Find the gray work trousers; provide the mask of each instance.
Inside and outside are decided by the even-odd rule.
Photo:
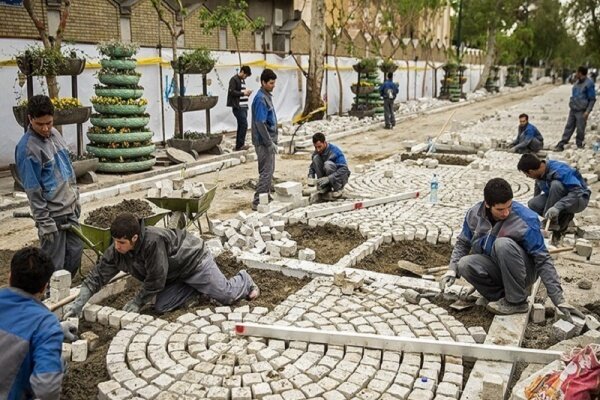
[[[253,205],[255,206],[259,204],[259,194],[264,193],[270,193],[275,166],[275,154],[271,153],[269,147],[256,144],[255,149],[257,155],[259,178],[253,200]]]
[[[561,199],[568,194],[568,191],[561,182],[557,180],[553,180],[550,186],[548,195],[542,193],[529,200],[528,205],[529,208],[539,214],[540,216],[544,216],[548,209],[552,207]],[[559,230],[561,232],[565,231],[568,227],[569,223],[573,220],[574,214],[583,211],[587,206],[589,202],[589,199],[584,197],[580,197],[577,203],[572,205],[561,211],[558,218]]]
[[[52,241],[43,239],[42,235],[38,232],[40,243],[40,248],[52,259],[56,271],[64,269],[74,274],[80,268],[83,249],[83,243],[79,237],[69,230],[60,227],[67,224],[79,228],[78,216],[75,214],[68,215],[54,218],[58,231],[54,233]]]
[[[563,134],[562,138],[559,144],[563,146],[568,143],[572,135],[575,130],[577,131],[576,138],[576,145],[579,147],[583,146],[585,137],[585,131],[587,122],[583,115],[585,111],[576,111],[570,110],[565,128]]]
[[[338,166],[334,162],[330,161],[323,162],[319,155],[314,155],[312,159],[313,166],[315,173],[317,179],[325,176],[329,177],[329,182],[333,191],[341,191],[347,183],[349,178],[350,172],[346,164]]]
[[[543,147],[543,141],[541,141],[535,138],[533,138],[530,143],[526,147],[517,149],[517,153],[521,154],[532,153],[536,153],[542,149]]]
[[[383,100],[384,112],[385,126],[388,127],[394,127],[396,123],[395,118],[393,107],[394,103],[394,99],[385,99]]]
[[[249,295],[252,289],[253,281],[249,274],[245,270],[241,270],[238,274],[228,280],[220,270],[211,254],[207,252],[200,262],[201,264],[197,272],[186,279],[182,282],[175,282],[165,287],[156,297],[156,301],[154,307],[157,312],[162,313],[171,311],[184,305],[191,296],[199,292],[224,305],[229,305]]]
[[[469,282],[484,297],[490,301],[496,301],[504,297],[511,303],[520,303],[525,302],[529,294],[528,287],[534,283],[537,277],[533,260],[513,239],[502,237],[495,240],[491,256],[480,254],[467,255],[458,262],[458,274]]]

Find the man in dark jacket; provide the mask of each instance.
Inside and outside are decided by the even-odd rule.
[[[123,310],[129,312],[138,312],[145,305],[154,301],[154,309],[160,313],[168,312],[184,305],[188,299],[197,292],[204,294],[222,304],[229,305],[243,298],[252,300],[259,296],[259,290],[248,273],[244,269],[231,279],[227,280],[216,264],[211,254],[204,249],[203,241],[183,230],[154,227],[143,227],[132,214],[124,213],[116,217],[110,227],[113,244],[107,249],[99,262],[86,278],[81,286],[79,297],[65,309],[65,317],[81,315],[82,308],[92,295],[105,285],[120,271],[128,273],[143,283],[142,287],[135,297],[124,306]]]
[[[248,99],[252,92],[252,90],[246,88],[245,79],[251,76],[251,70],[249,66],[242,66],[239,72],[230,79],[227,98],[227,106],[232,108],[232,110],[237,122],[237,129],[235,151],[246,150],[250,147],[244,144],[248,127],[247,117],[248,109]]]
[[[2,349],[0,353],[0,399],[17,400],[28,399],[59,400],[63,376],[63,365],[61,358],[63,339],[75,340],[76,327],[67,322],[60,324],[56,316],[40,301],[44,296],[49,281],[54,271],[54,265],[50,257],[38,248],[27,247],[15,252],[10,264],[9,287],[0,289],[0,343]]]
[[[271,192],[272,180],[275,168],[275,158],[278,151],[278,135],[277,118],[273,101],[272,93],[276,83],[277,75],[270,69],[265,69],[261,74],[261,88],[254,97],[252,104],[252,140],[257,156],[259,177],[252,204],[252,209],[256,210],[259,203],[259,194]]]
[[[53,126],[54,108],[49,97],[41,95],[37,95],[29,99],[27,107],[29,123],[28,129],[19,142],[15,150],[15,161],[19,177],[23,184],[38,231],[41,247],[54,261],[56,270],[65,269],[73,273],[80,267],[83,245],[80,238],[69,230],[60,230],[59,226],[67,224],[78,226],[78,220],[81,210],[75,174],[70,159],[68,148],[62,136]]]
[[[583,317],[581,313],[565,301],[559,277],[549,253],[545,246],[537,215],[523,205],[513,200],[513,193],[509,183],[500,177],[489,180],[484,189],[484,201],[477,203],[466,214],[462,229],[452,253],[448,271],[440,281],[441,290],[454,283],[457,277],[462,277],[472,285],[484,298],[489,311],[498,314],[528,313],[527,298],[529,294],[529,287],[540,277],[552,302],[569,318],[571,314]]]
[[[533,124],[529,123],[527,114],[521,114],[519,117],[519,124],[517,137],[512,143],[511,151],[517,153],[536,153],[543,148],[543,138],[540,132]]]
[[[392,71],[387,73],[387,78],[384,82],[379,89],[380,94],[383,99],[384,103],[384,109],[385,129],[393,129],[396,123],[395,118],[393,107],[394,101],[399,91],[397,84],[393,82],[393,75]]]
[[[346,184],[350,175],[346,159],[340,148],[333,144],[327,142],[324,134],[320,132],[313,134],[312,139],[315,149],[312,155],[312,161],[309,168],[308,178],[317,178],[317,186],[320,193],[332,192],[332,197],[337,198],[341,197],[343,188]]]
[[[551,221],[550,229],[552,233],[552,245],[559,245],[570,223],[574,219],[574,214],[583,211],[589,203],[591,192],[580,173],[566,163],[554,160],[542,161],[532,154],[526,154],[521,157],[517,166],[518,170],[535,180],[534,196],[528,203],[528,207],[541,216]]]
[[[569,103],[569,114],[562,138],[555,147],[555,151],[563,151],[565,146],[569,141],[575,129],[577,130],[576,139],[576,144],[578,148],[584,148],[585,131],[588,117],[591,112],[596,101],[596,97],[595,86],[593,82],[587,75],[587,67],[580,66],[575,75],[575,81],[573,82],[572,93]]]

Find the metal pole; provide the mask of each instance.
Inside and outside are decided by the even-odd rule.
[[[210,135],[211,131],[210,110],[211,109],[207,109],[205,110],[206,116],[206,130],[208,135]],[[204,96],[207,96],[207,83],[206,74],[202,74],[202,84],[203,92]]]
[[[183,110],[182,112],[183,104],[182,98],[184,91],[184,74],[182,70],[182,58],[178,56],[178,61],[179,77],[180,83],[179,87],[178,100],[177,98],[178,104],[178,110],[177,115],[179,123],[179,132],[182,139],[183,139]]]
[[[77,155],[82,157],[83,153],[83,132],[82,123],[78,123],[76,128],[77,132]],[[72,74],[71,78],[72,92],[72,97],[74,98],[78,98],[78,91],[77,76]]]
[[[163,78],[162,57],[162,47],[160,43],[160,39],[159,40],[158,48],[159,60],[160,58],[159,65],[159,70],[160,92],[161,116],[162,141],[162,145],[165,145],[166,141],[165,122],[164,99],[164,88],[162,78]],[[160,34],[159,37],[160,38]]]
[[[457,50],[456,48],[457,59],[460,60],[460,54],[461,40],[462,20],[463,0],[460,0],[459,3],[458,23],[457,24]]]

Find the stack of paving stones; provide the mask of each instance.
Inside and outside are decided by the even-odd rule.
[[[343,295],[331,278],[317,278],[270,311],[261,307],[217,307],[214,311],[203,309],[182,315],[174,322],[94,305],[85,306],[85,320],[120,329],[111,343],[106,357],[107,367],[111,380],[99,384],[99,399],[197,399],[202,398],[239,400],[244,399],[286,400],[299,399],[384,399],[437,400],[458,399],[463,379],[462,359],[438,354],[407,353],[350,346],[335,346],[306,342],[235,336],[233,332],[236,322],[252,322],[281,326],[292,326],[335,331],[369,333],[383,335],[474,343],[473,337],[463,325],[443,309],[422,298],[418,304],[408,304],[402,295],[404,289],[393,285],[373,283],[350,295]]]
[[[236,257],[244,251],[248,251],[254,254],[269,254],[273,256],[294,257],[297,252],[297,244],[288,232],[284,230],[285,224],[280,215],[276,213],[270,216],[257,214],[246,215],[242,212],[238,212],[237,217],[225,221],[211,220],[211,232],[218,237],[207,241],[204,243],[214,256],[218,256],[223,250],[228,250]]]
[[[163,179],[155,183],[154,187],[149,189],[147,193],[147,197],[152,198],[199,198],[207,192],[207,190],[202,182],[198,183],[194,183],[190,181],[186,181],[183,177],[178,179]]]

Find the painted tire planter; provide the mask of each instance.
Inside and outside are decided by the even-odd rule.
[[[110,173],[114,173],[135,172],[144,171],[152,168],[152,166],[156,163],[156,159],[152,157],[152,159],[140,161],[122,162],[124,163],[112,162],[101,162],[98,166],[97,171],[101,172]]]
[[[91,125],[107,128],[105,127],[124,128],[136,128],[143,127],[149,123],[150,119],[149,117],[116,117],[94,116],[90,118]]]
[[[373,86],[362,86],[352,85],[351,88],[352,93],[356,95],[364,95],[372,93],[375,89],[375,87]]]
[[[85,68],[86,60],[84,59],[65,57],[60,65],[56,69],[56,76],[67,76],[80,75]],[[40,70],[43,65],[43,59],[32,59],[30,65],[28,58],[25,56],[21,56],[16,58],[18,68],[24,75],[43,75],[35,72]]]
[[[87,151],[99,157],[103,158],[107,158],[114,159],[122,157],[123,158],[131,158],[149,155],[155,151],[155,145],[154,144],[147,146],[124,148],[106,148],[89,145],[86,146]]]
[[[193,111],[209,109],[213,108],[218,102],[218,96],[206,96],[201,95],[197,96],[181,96],[181,100],[182,106],[181,110],[179,110],[178,103],[179,105],[179,97],[169,97],[169,103],[175,111],[180,111],[186,112],[187,111]]]
[[[135,99],[139,98],[143,96],[143,89],[118,88],[102,87],[95,87],[95,93],[97,96],[110,97],[118,97],[124,99]]]
[[[119,133],[97,133],[93,134],[91,133],[87,133],[87,136],[90,141],[96,143],[105,143],[122,142],[126,141],[131,142],[143,142],[149,140],[153,137],[153,132],[150,131],[146,132],[141,132]]]
[[[99,61],[103,69],[104,68],[109,68],[123,70],[131,70],[135,69],[137,64],[136,60],[130,59],[103,59]]]
[[[211,135],[201,139],[178,139],[172,138],[167,140],[167,145],[176,149],[184,151],[191,154],[193,150],[199,153],[205,152],[217,146],[222,142],[223,136],[222,134],[211,134]]]
[[[390,66],[384,66],[386,67],[380,66],[379,69],[386,75],[391,72],[392,73],[393,73],[397,70],[398,66],[397,65],[394,65]]]
[[[132,49],[130,49],[122,47],[113,47],[108,51],[106,55],[110,57],[111,59],[116,58],[120,59],[123,58],[129,58],[133,56],[136,52],[138,50]]]
[[[137,85],[141,77],[137,75],[128,75],[106,74],[98,74],[98,78],[101,83],[107,85]]]
[[[92,104],[97,113],[105,114],[128,115],[133,115],[144,114],[145,110],[147,106],[127,105],[118,105],[96,104]]]
[[[373,68],[360,66],[359,64],[354,64],[353,67],[354,70],[359,73],[363,73],[365,74],[374,72],[375,69]]]
[[[91,107],[79,107],[77,108],[59,110],[55,110],[54,117],[54,125],[58,126],[63,125],[82,123],[88,120],[91,114]],[[15,106],[13,109],[13,113],[17,122],[20,126],[24,127],[27,120],[27,112],[25,107]]]

